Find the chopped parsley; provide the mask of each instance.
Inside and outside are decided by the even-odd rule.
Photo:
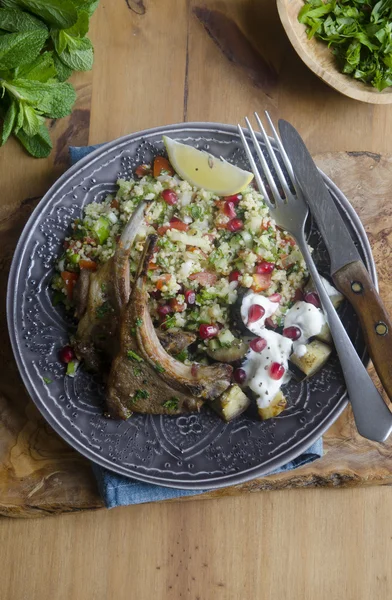
[[[42,377],[42,379],[46,385],[48,385],[52,383],[52,380],[50,378],[46,377]]]
[[[144,360],[144,359],[135,352],[131,350],[130,350],[128,351],[127,352],[127,358],[131,360],[134,360],[140,363],[145,361]]]
[[[135,319],[135,326],[137,327],[141,327],[143,323],[143,322],[142,318],[139,317]]]
[[[163,403],[162,406],[168,410],[175,411],[178,409],[179,403],[179,399],[175,397],[171,397],[171,398]]]
[[[165,368],[161,365],[158,363],[156,363],[155,366],[155,370],[159,373],[163,373],[165,372]]]
[[[133,372],[134,376],[137,377],[141,375],[142,374],[142,370],[140,368],[136,367],[134,367]]]
[[[103,304],[96,309],[96,316],[100,319],[101,319],[107,315],[109,313],[113,312],[113,308],[110,305],[108,301],[105,301]]]
[[[188,353],[186,349],[184,349],[175,356],[175,359],[181,362],[184,362],[187,358],[188,360]]]
[[[147,390],[137,389],[133,397],[132,401],[135,402],[140,399],[145,399],[149,398],[149,393]]]
[[[167,317],[164,323],[165,328],[168,329],[169,329],[176,326],[176,315],[174,315],[170,317]]]

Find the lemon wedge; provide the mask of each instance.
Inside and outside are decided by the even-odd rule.
[[[253,178],[253,174],[214,156],[204,151],[201,151],[191,146],[177,142],[163,135],[163,140],[171,163],[177,174],[192,185],[211,191],[220,196],[228,196],[236,194],[242,191],[245,187],[249,185]]]

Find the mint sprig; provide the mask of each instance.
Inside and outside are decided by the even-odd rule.
[[[98,0],[0,0],[0,118],[3,122],[0,134],[0,145],[4,144],[11,134],[15,135],[29,153],[36,157],[47,157],[52,148],[48,130],[45,124],[45,118],[59,118],[70,114],[77,95],[71,84],[65,83],[74,71],[85,71],[92,68],[93,60],[93,47],[90,40],[86,37],[89,27],[89,19],[98,5]]]

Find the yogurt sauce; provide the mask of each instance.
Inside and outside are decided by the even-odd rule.
[[[267,341],[267,345],[262,352],[249,351],[242,367],[245,371],[247,376],[246,381],[247,386],[254,392],[259,408],[265,408],[270,404],[278,392],[281,386],[289,381],[288,360],[294,349],[296,355],[300,357],[307,353],[306,345],[311,337],[320,333],[326,322],[323,312],[312,304],[302,301],[298,302],[285,314],[284,327],[297,326],[301,331],[301,337],[294,342],[290,339],[265,327],[265,320],[276,312],[280,304],[272,302],[267,298],[259,294],[249,293],[244,297],[241,307],[241,318],[250,331]],[[249,309],[254,303],[264,307],[265,313],[258,321],[248,324],[248,317]],[[277,380],[270,376],[270,368],[272,363],[281,364],[285,370],[283,377]]]
[[[279,302],[271,302],[267,297],[251,292],[244,296],[241,306],[241,317],[244,323],[251,332],[259,336],[263,335],[265,331],[265,320],[273,315],[279,307]],[[248,324],[248,315],[250,307],[255,304],[262,306],[265,312],[262,318],[255,322]]]
[[[246,358],[243,368],[247,375],[247,384],[257,397],[257,403],[260,408],[267,407],[272,401],[282,385],[288,382],[290,378],[288,370],[288,359],[292,352],[292,341],[276,332],[263,328],[260,335],[267,341],[267,347],[260,353],[250,350]],[[281,379],[277,380],[270,377],[269,371],[270,365],[275,362],[283,365],[285,369],[285,374]]]
[[[306,352],[305,346],[311,337],[319,334],[326,323],[326,320],[323,312],[312,304],[303,301],[299,301],[287,312],[284,321],[284,328],[295,326],[299,328],[301,332],[301,336],[293,342],[293,352],[299,357],[303,356]]]

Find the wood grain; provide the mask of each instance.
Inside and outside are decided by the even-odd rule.
[[[288,118],[298,127],[313,152],[342,149],[350,151],[318,155],[318,163],[347,194],[365,224],[379,269],[381,295],[388,310],[392,311],[392,298],[388,283],[392,277],[392,212],[389,206],[389,191],[392,185],[392,159],[375,151],[391,151],[392,118],[385,108],[354,103],[328,88],[303,66],[290,47],[280,24],[275,5],[268,0],[211,1],[208,8],[236,25],[241,34],[240,48],[234,43],[231,49],[233,60],[229,61],[225,50],[233,39],[225,29],[218,45],[197,16],[198,1],[190,0],[187,5],[179,1],[173,4],[176,17],[159,2],[120,2],[113,10],[103,1],[92,23],[92,35],[97,50],[94,72],[75,77],[79,100],[72,118],[54,122],[52,130],[56,150],[48,160],[37,161],[27,158],[13,141],[0,151],[3,200],[0,206],[0,230],[3,252],[0,265],[2,304],[4,308],[6,279],[12,253],[23,225],[42,194],[65,168],[68,144],[104,141],[140,128],[188,119],[235,122],[254,109],[268,108],[274,115]],[[16,370],[6,333],[5,310],[0,313],[1,357],[7,376],[0,381],[0,510],[2,514],[26,517],[101,506],[89,464],[58,438],[45,423],[27,397]],[[325,436],[326,455],[318,462],[295,472],[266,478],[210,494],[203,498],[262,490],[298,487],[351,486],[392,483],[392,453],[390,444],[373,444],[357,437],[349,409]],[[278,73],[277,85],[268,96],[256,83],[243,63],[243,37]],[[369,152],[358,152],[365,142]]]
[[[372,104],[392,104],[392,88],[387,88],[381,92],[369,85],[359,81],[340,72],[337,65],[336,60],[327,44],[319,41],[314,38],[308,40],[305,26],[298,22],[298,14],[304,4],[304,0],[277,0],[278,11],[284,28],[294,49],[306,65],[321,79],[330,86],[350,98]]]

